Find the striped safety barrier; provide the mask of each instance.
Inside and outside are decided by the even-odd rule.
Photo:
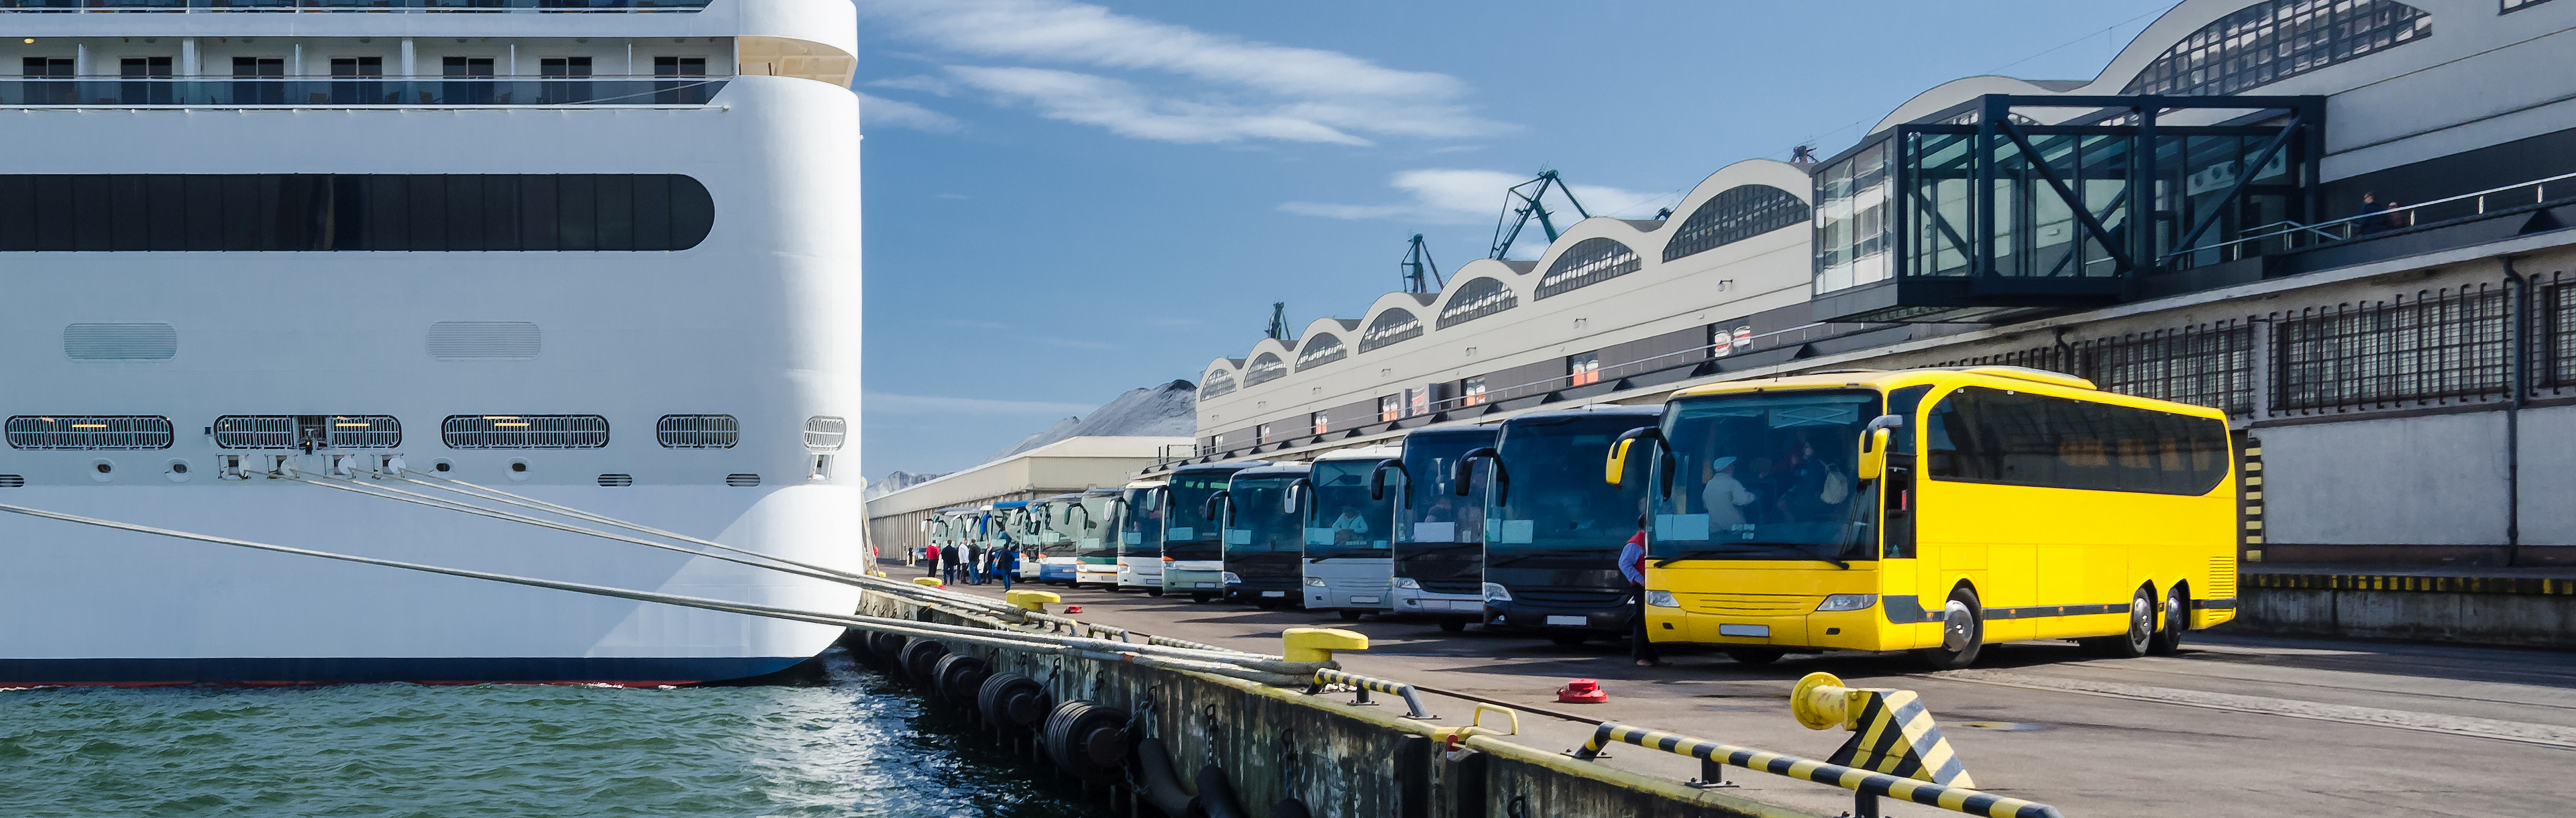
[[[1162,636],[1150,636],[1147,644],[1169,647],[1215,651],[1230,653],[1243,653],[1244,651],[1208,644]]]
[[[1313,683],[1306,692],[1310,695],[1321,693],[1328,684],[1352,687],[1356,697],[1349,703],[1355,705],[1375,705],[1367,696],[1370,691],[1398,695],[1403,698],[1409,709],[1408,718],[1419,720],[1432,720],[1438,717],[1427,712],[1413,687],[1407,684],[1335,670],[1321,669],[1316,672]]]
[[[1856,792],[1855,818],[1878,818],[1877,797],[1885,796],[1967,814],[2001,818],[2063,818],[2056,808],[2045,804],[1887,774],[1785,754],[1748,748],[1612,722],[1603,722],[1584,748],[1571,754],[1579,760],[1594,760],[1613,741],[1696,758],[1701,760],[1842,787]]]

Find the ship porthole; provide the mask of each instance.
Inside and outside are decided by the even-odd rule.
[[[96,482],[105,483],[113,480],[115,465],[112,461],[104,459],[94,460],[90,478]]]
[[[453,467],[452,461],[442,459],[433,462],[433,471],[442,473],[451,471]]]
[[[191,470],[187,461],[174,459],[168,462],[165,471],[165,477],[173,483],[184,483],[191,479]]]
[[[509,479],[515,482],[527,480],[530,476],[528,463],[523,460],[512,460],[509,464]]]

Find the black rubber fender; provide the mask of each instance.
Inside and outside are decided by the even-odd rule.
[[[1312,818],[1312,812],[1302,801],[1293,797],[1282,799],[1270,812],[1270,818]]]
[[[1117,709],[1102,707],[1091,701],[1077,700],[1060,703],[1049,712],[1042,730],[1042,747],[1060,769],[1087,781],[1109,781],[1124,764],[1129,754],[1128,714]]]
[[[988,663],[976,657],[953,653],[942,656],[933,666],[928,692],[936,699],[956,704],[972,705],[984,679],[991,672]]]
[[[1136,757],[1135,770],[1140,780],[1140,790],[1144,800],[1169,818],[1186,818],[1192,812],[1193,802],[1191,797],[1178,781],[1178,776],[1168,751],[1158,739],[1147,738],[1136,743]]]
[[[977,694],[977,706],[988,723],[1005,727],[1034,728],[1045,718],[1052,706],[1052,696],[1039,681],[1014,673],[996,673],[986,678]]]
[[[882,668],[893,668],[906,641],[905,637],[896,634],[881,632],[874,632],[866,635],[867,653],[872,662]]]
[[[949,653],[945,645],[929,640],[915,639],[906,644],[899,656],[898,664],[904,675],[917,685],[929,687],[935,678],[933,672],[937,662]]]
[[[1199,813],[1209,818],[1250,818],[1233,792],[1222,767],[1212,763],[1201,768],[1195,780],[1199,792],[1195,801]]]

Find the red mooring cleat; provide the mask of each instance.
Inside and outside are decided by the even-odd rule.
[[[1579,678],[1570,680],[1566,686],[1557,690],[1557,700],[1561,703],[1607,703],[1607,692],[1601,689],[1595,679]]]
[[[1069,614],[1077,614],[1082,613],[1082,607],[1079,605],[1073,605],[1065,608],[1064,613]]]

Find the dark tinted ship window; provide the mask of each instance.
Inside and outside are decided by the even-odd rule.
[[[668,174],[447,174],[260,174],[206,175],[0,174],[0,251],[316,251],[339,250],[410,251],[666,251],[693,248],[707,237],[715,216],[710,192],[691,176]]]

